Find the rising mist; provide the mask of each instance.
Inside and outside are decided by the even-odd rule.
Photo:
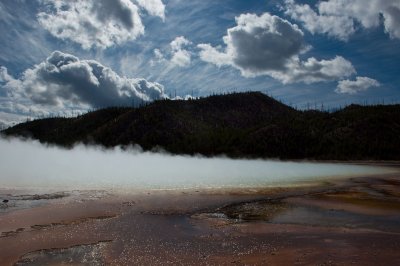
[[[69,150],[54,146],[47,146],[31,140],[9,139],[0,138],[0,176],[0,187],[5,188],[15,188],[28,189],[33,188],[56,189],[116,189],[131,190],[154,189],[190,189],[213,188],[236,188],[287,185],[294,185],[302,182],[323,180],[327,178],[380,173],[390,171],[390,169],[377,167],[335,164],[329,163],[288,162],[265,160],[231,159],[222,157],[206,158],[199,156],[180,156],[157,152],[144,152],[138,147],[133,147],[126,149],[117,148],[108,150],[95,146],[78,145]]]

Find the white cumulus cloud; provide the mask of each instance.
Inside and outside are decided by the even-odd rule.
[[[176,66],[184,67],[190,65],[191,61],[191,57],[190,53],[186,50],[179,50],[175,52],[174,52],[172,57],[171,59],[171,63]]]
[[[309,58],[303,62],[300,58],[300,55],[304,54],[310,47],[304,42],[303,33],[297,26],[277,16],[265,13],[260,16],[253,14],[243,14],[236,18],[237,26],[227,29],[227,35],[222,38],[227,47],[213,47],[209,44],[199,44],[200,51],[199,55],[202,60],[219,66],[226,65],[232,66],[240,70],[243,76],[248,77],[253,77],[261,75],[268,75],[284,83],[302,82],[309,83],[324,81],[331,81],[338,80],[351,75],[356,72],[353,66],[349,61],[339,56],[329,60],[318,60],[314,58]]]
[[[163,19],[164,21],[165,17],[165,6],[162,2],[161,0],[135,0],[139,6],[145,9],[150,15],[157,16]]]
[[[177,66],[184,67],[190,65],[191,61],[191,55],[189,51],[183,48],[186,46],[191,44],[192,43],[183,36],[179,36],[174,39],[170,44],[172,52],[172,56],[171,61],[172,64]]]
[[[183,36],[178,36],[172,41],[171,41],[170,45],[172,50],[174,51],[181,50],[183,46],[188,45],[191,43],[189,40],[188,40]]]
[[[40,0],[47,8],[38,14],[38,22],[53,35],[58,38],[65,40],[69,40],[79,44],[85,49],[89,49],[95,47],[102,49],[131,40],[135,40],[139,36],[144,34],[144,26],[140,16],[139,7],[129,0]],[[160,0],[155,0],[149,1],[137,1],[140,6],[147,10],[149,14],[159,16],[164,19],[164,6]]]
[[[356,77],[356,80],[345,80],[339,81],[337,88],[335,91],[338,93],[347,94],[355,94],[361,91],[363,91],[367,90],[372,87],[378,87],[381,85],[380,84],[377,80],[366,77]]]
[[[7,90],[8,99],[3,99],[2,105],[3,109],[8,101],[10,105],[7,111],[12,112],[27,113],[28,111],[20,108],[26,107],[31,112],[36,105],[42,110],[52,110],[55,108],[62,110],[69,106],[74,106],[82,108],[116,106],[129,106],[133,104],[137,104],[167,97],[164,93],[164,88],[161,84],[150,82],[144,79],[138,78],[129,78],[119,75],[111,69],[94,60],[81,60],[75,56],[57,51],[54,51],[46,60],[23,72],[19,79],[9,78],[7,82],[2,85],[3,90]]]
[[[2,66],[0,66],[0,83],[4,83],[9,81],[13,79],[12,78],[8,73],[8,71],[6,67]]]
[[[377,28],[382,22],[386,32],[390,35],[391,38],[396,38],[400,39],[400,1],[396,0],[337,0],[319,1],[314,8],[307,4],[298,4],[293,0],[285,0],[284,12],[293,19],[302,23],[307,30],[314,34],[316,33],[325,34],[343,40],[347,40],[357,30],[357,24],[364,28]]]
[[[288,66],[287,71],[274,71],[270,73],[271,76],[285,83],[290,83],[303,82],[309,84],[318,82],[335,81],[343,77],[347,77],[352,75],[356,73],[354,66],[347,60],[340,56],[336,56],[335,58],[328,60],[318,60],[313,57],[309,58],[305,61],[296,60]]]
[[[167,66],[171,69],[175,67],[188,67],[191,63],[191,53],[188,49],[192,42],[187,39],[183,36],[179,36],[172,40],[169,45],[169,49],[167,49],[163,52],[159,49],[154,49],[153,51],[155,60],[150,61],[153,63],[155,62],[162,63],[168,62],[169,66]]]
[[[200,48],[199,56],[203,61],[208,62],[214,64],[219,67],[223,66],[224,65],[231,65],[232,63],[232,55],[231,55],[226,52],[222,51],[222,46],[214,47],[209,44],[198,44],[197,47]]]
[[[154,56],[157,62],[160,62],[165,60],[163,53],[158,49],[155,49],[153,50]]]

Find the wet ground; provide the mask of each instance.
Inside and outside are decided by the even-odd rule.
[[[275,188],[215,191],[211,190],[153,191],[131,194],[106,191],[35,191],[0,191],[0,265],[215,265],[400,265],[400,174],[392,174],[379,176],[351,178],[314,185],[285,188]]]

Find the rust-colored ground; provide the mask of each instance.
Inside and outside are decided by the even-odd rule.
[[[236,191],[157,191],[129,194],[106,193],[99,191],[80,191],[32,195],[15,191],[0,191],[2,199],[7,197],[9,202],[1,203],[0,222],[0,265],[165,265],[169,264],[204,265],[400,265],[400,174],[373,177],[355,178],[306,187],[263,189]]]

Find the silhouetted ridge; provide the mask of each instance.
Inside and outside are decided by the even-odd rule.
[[[222,154],[234,157],[268,157],[288,159],[391,159],[396,160],[400,159],[400,105],[382,106],[367,106],[351,105],[339,111],[332,113],[317,111],[298,111],[258,92],[249,92],[212,96],[195,100],[179,101],[163,100],[138,108],[109,108],[96,111],[74,118],[48,118],[20,124],[4,131],[5,135],[30,137],[45,142],[69,147],[78,142],[98,144],[108,147],[120,145],[138,144],[146,150],[161,148],[173,153],[182,154],[203,154],[208,156]]]

